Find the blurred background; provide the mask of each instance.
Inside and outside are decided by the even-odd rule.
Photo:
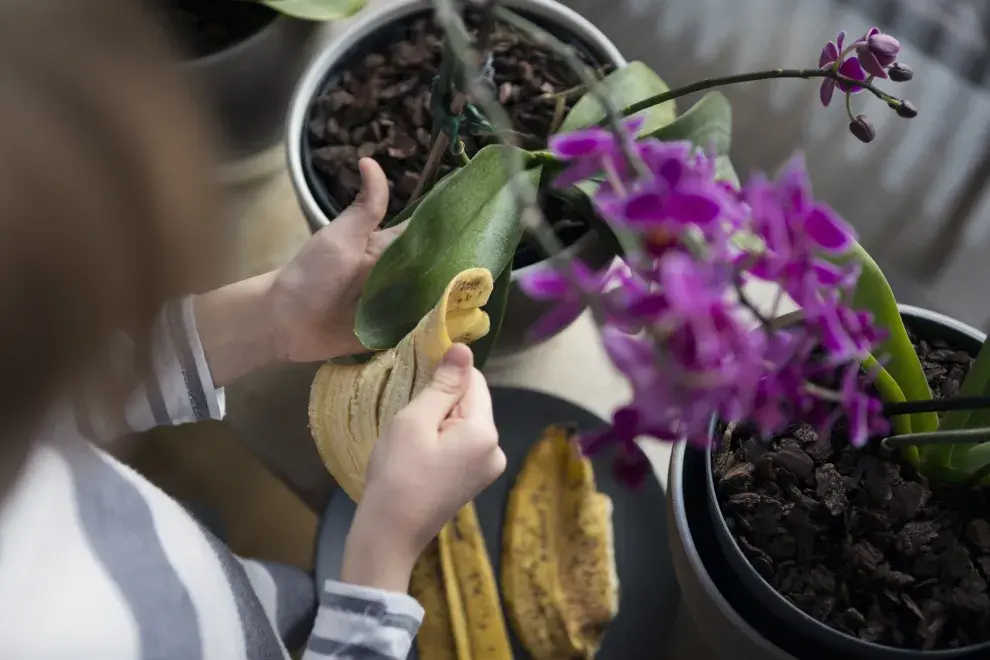
[[[914,68],[915,80],[897,85],[896,95],[912,100],[921,112],[915,120],[904,120],[869,98],[855,98],[877,127],[876,141],[862,145],[846,129],[848,119],[839,104],[823,110],[818,100],[818,84],[791,80],[761,82],[721,90],[732,100],[734,112],[732,158],[741,177],[754,170],[772,171],[797,150],[805,152],[817,195],[833,205],[859,231],[861,241],[882,267],[901,302],[931,307],[986,330],[990,324],[990,261],[986,252],[990,227],[990,97],[985,89],[990,78],[990,2],[986,0],[615,0],[575,0],[565,3],[580,11],[623,48],[626,58],[647,61],[672,87],[706,77],[779,67],[816,66],[820,48],[843,28],[856,38],[874,24],[902,41],[902,60]],[[696,99],[685,99],[681,111]]]

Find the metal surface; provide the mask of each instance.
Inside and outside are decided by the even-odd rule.
[[[663,511],[665,495],[662,488],[654,476],[636,490],[618,483],[611,474],[612,455],[600,455],[593,459],[598,487],[612,498],[616,559],[620,585],[620,611],[606,635],[597,660],[654,660],[661,656],[672,636],[670,629],[676,618],[679,607],[679,590],[669,555],[667,523]],[[547,425],[573,421],[582,430],[597,429],[605,423],[597,416],[562,399],[530,390],[497,387],[492,389],[493,406],[501,444],[507,456],[506,473],[475,500],[488,551],[497,577],[500,564],[501,538],[505,505],[509,490],[529,449]],[[339,576],[345,535],[355,511],[354,502],[337,490],[322,518],[317,541],[315,568],[318,583]],[[529,658],[513,635],[515,658]],[[418,657],[414,650],[410,658]]]

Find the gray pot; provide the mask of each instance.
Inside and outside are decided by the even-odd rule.
[[[730,532],[716,500],[709,453],[678,446],[673,453],[670,470],[668,511],[674,532],[672,539],[676,569],[686,602],[696,622],[723,658],[798,658],[812,660],[840,657],[869,660],[940,660],[987,657],[990,642],[961,649],[926,652],[898,649],[866,642],[835,630],[808,616],[783,597],[754,570]],[[936,312],[900,304],[901,314],[919,336],[948,338],[976,354],[985,338],[985,334],[965,324]]]
[[[368,43],[381,38],[382,33],[413,16],[431,11],[431,0],[397,0],[382,7],[364,12],[343,37],[330,44],[314,59],[297,87],[291,103],[286,132],[286,145],[291,181],[310,228],[314,232],[329,224],[335,213],[339,212],[316,183],[305,150],[307,124],[312,101],[322,90],[331,76],[345,66],[350,58],[364,49]],[[618,49],[593,25],[576,13],[554,0],[506,0],[505,5],[525,12],[535,19],[558,27],[560,31],[572,34],[601,62],[608,62],[620,67],[627,64]],[[549,305],[529,298],[518,287],[518,279],[522,274],[548,267],[544,262],[513,271],[507,310],[496,347],[496,353],[512,352],[531,346],[527,331],[541,315],[549,309]],[[607,265],[616,255],[609,242],[591,232],[570,247],[571,254],[596,268]]]
[[[240,161],[276,146],[282,139],[286,116],[295,82],[308,61],[318,24],[286,17],[273,12],[273,20],[252,35],[221,51],[205,56],[180,62],[179,68],[199,91],[219,136],[222,163],[230,163]]]

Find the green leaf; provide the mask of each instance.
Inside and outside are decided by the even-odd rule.
[[[986,395],[990,394],[990,341],[986,341],[982,346],[975,360],[956,396],[966,397]],[[990,426],[990,417],[986,411],[961,410],[944,412],[939,429],[948,431],[969,428],[977,428],[981,426]]]
[[[863,369],[874,376],[873,383],[882,400],[887,403],[897,403],[906,401],[905,396],[897,382],[885,368],[871,355],[867,355],[862,361]],[[898,435],[910,434],[912,430],[909,415],[898,415],[893,417],[892,424],[895,431]],[[913,466],[918,467],[920,459],[917,447],[911,446],[902,449],[901,454]]]
[[[365,6],[365,0],[261,0],[262,3],[280,13],[299,19],[322,22],[344,19],[354,15]]]
[[[387,249],[370,274],[359,302],[355,327],[356,336],[368,349],[379,350],[395,346],[435,305],[452,279],[467,268],[483,267],[494,273],[501,273],[510,262],[521,238],[522,230],[519,220],[521,209],[510,187],[506,158],[528,159],[528,153],[515,147],[492,145],[480,150],[469,164],[453,173],[425,196],[410,215],[408,227]],[[531,185],[537,185],[542,168],[531,168],[519,174]]]
[[[715,177],[716,181],[723,181],[732,184],[736,189],[740,188],[741,182],[730,160],[728,155],[720,155],[716,157],[715,166],[716,170]]]
[[[688,140],[698,147],[708,152],[713,149],[716,155],[728,155],[731,144],[732,124],[732,108],[727,98],[719,92],[709,92],[674,121],[652,131],[648,135],[664,141]]]
[[[889,335],[873,352],[888,357],[886,369],[901,388],[908,401],[930,400],[932,395],[919,359],[909,338],[893,293],[885,277],[877,264],[861,245],[855,242],[851,255],[863,266],[853,300],[853,309],[871,311],[875,320]],[[910,424],[914,433],[937,431],[939,426],[937,413],[918,413],[912,415]]]
[[[506,309],[511,282],[511,262],[494,281],[494,288],[488,302],[484,308],[490,319],[490,326],[489,333],[484,337],[470,344],[474,357],[475,368],[482,369],[487,361],[497,341]]]
[[[611,73],[600,81],[600,91],[613,100],[620,109],[669,90],[667,84],[644,63],[636,61]],[[594,126],[606,117],[606,112],[594,94],[586,92],[578,101],[565,118],[558,132],[564,133]],[[673,100],[642,111],[633,116],[646,118],[638,136],[646,135],[674,121],[676,114],[676,107]]]

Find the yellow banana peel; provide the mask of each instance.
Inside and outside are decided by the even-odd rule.
[[[564,426],[550,426],[530,451],[510,493],[503,531],[501,585],[507,613],[516,633],[534,660],[571,660],[575,658],[594,658],[608,626],[617,613],[619,586],[615,566],[612,521],[612,503],[609,497],[597,491],[592,466],[574,441],[574,430]]]
[[[324,463],[341,488],[356,502],[361,496],[367,465],[374,445],[387,422],[427,385],[445,353],[453,343],[474,341],[486,335],[491,327],[488,315],[481,309],[488,301],[494,285],[491,273],[486,268],[464,270],[451,281],[438,303],[396,347],[378,354],[368,362],[358,365],[325,364],[318,372],[311,387],[309,406],[309,425],[317,448]]]

